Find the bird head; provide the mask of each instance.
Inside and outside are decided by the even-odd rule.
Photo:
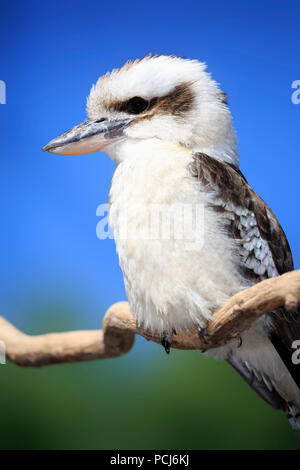
[[[135,146],[152,139],[180,144],[194,151],[201,151],[236,164],[238,160],[235,134],[229,109],[226,103],[225,93],[221,92],[217,84],[206,71],[206,65],[196,60],[189,60],[174,56],[155,56],[149,55],[141,59],[126,62],[123,67],[101,77],[91,89],[87,102],[87,111],[88,119],[49,142],[43,149],[53,153],[70,155],[91,153],[99,150],[104,151],[117,162],[125,158],[131,146]]]

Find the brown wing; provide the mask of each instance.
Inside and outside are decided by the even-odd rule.
[[[240,171],[232,165],[200,153],[196,153],[190,168],[191,174],[201,181],[204,188],[214,196],[212,207],[217,211],[223,214],[228,223],[228,227],[231,236],[240,241],[241,251],[240,255],[242,259],[244,266],[248,271],[249,278],[258,281],[293,270],[293,262],[290,247],[283,231],[277,219],[269,207],[254,191],[249,185]]]
[[[241,172],[234,166],[202,153],[196,153],[190,167],[190,173],[202,183],[202,187],[212,195],[212,208],[222,214],[222,219],[227,226],[230,235],[237,241],[238,251],[240,259],[240,269],[245,279],[251,283],[255,283],[264,279],[277,276],[285,272],[293,270],[293,262],[290,247],[282,228],[271,210],[249,185]],[[300,312],[292,313],[282,308],[268,314],[273,318],[274,328],[272,335],[272,342],[300,387],[299,367],[297,368],[290,362],[293,351],[292,346],[293,341],[300,338]]]

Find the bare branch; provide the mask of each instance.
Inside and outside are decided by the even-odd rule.
[[[134,335],[138,334],[149,340],[159,343],[162,342],[160,336],[138,326],[135,316],[131,313],[127,302],[118,302],[110,307],[103,318],[103,329],[99,331],[95,330],[78,331],[31,336],[23,333],[17,329],[1,316],[0,319],[0,340],[4,342],[8,359],[21,366],[34,366],[101,359],[117,357],[128,352],[134,343]],[[194,349],[207,349],[221,345],[236,337],[250,326],[252,322],[260,316],[283,305],[289,310],[296,310],[300,302],[300,271],[294,271],[275,278],[266,280],[236,294],[217,310],[208,324],[206,330],[208,334],[208,344],[203,344],[199,339],[196,326],[193,330],[179,333],[172,337],[172,348],[189,350]]]

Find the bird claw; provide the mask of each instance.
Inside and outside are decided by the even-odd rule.
[[[208,344],[208,342],[205,337],[209,337],[210,336],[207,332],[205,328],[203,328],[199,327],[198,330],[198,336],[200,340],[203,344]]]
[[[167,336],[164,336],[162,339],[161,343],[164,348],[166,353],[169,354],[170,354],[170,350],[171,344],[169,341]]]

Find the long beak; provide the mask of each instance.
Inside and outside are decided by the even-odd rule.
[[[42,150],[57,154],[72,155],[77,155],[91,153],[102,149],[113,142],[124,138],[124,130],[132,121],[132,119],[110,121],[105,119],[95,120],[87,119],[49,142]]]

